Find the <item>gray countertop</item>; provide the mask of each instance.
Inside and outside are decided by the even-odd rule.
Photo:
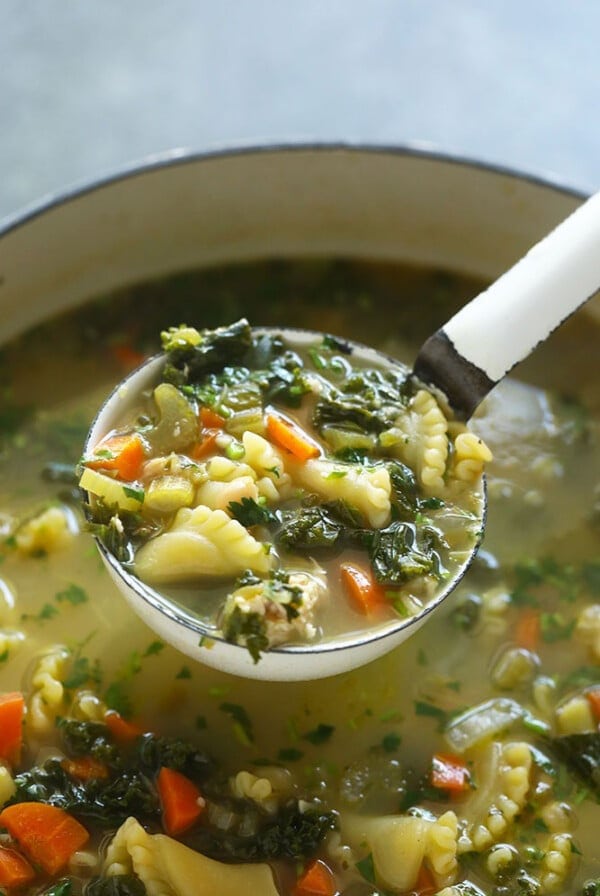
[[[0,216],[10,215],[49,192],[110,172],[145,156],[175,147],[202,149],[224,144],[320,140],[419,144],[552,177],[568,185],[591,190],[600,187],[599,51],[600,3],[595,0],[319,0],[168,0],[0,0]]]

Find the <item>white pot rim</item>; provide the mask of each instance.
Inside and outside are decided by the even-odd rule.
[[[47,212],[111,185],[145,174],[213,159],[222,159],[246,156],[303,152],[363,154],[406,157],[440,162],[499,175],[553,190],[564,195],[583,200],[590,195],[590,191],[565,183],[555,173],[537,173],[445,150],[436,146],[417,142],[396,143],[342,140],[336,141],[267,141],[254,143],[228,142],[205,149],[175,148],[148,155],[99,175],[49,193],[0,220],[0,239],[24,226]]]

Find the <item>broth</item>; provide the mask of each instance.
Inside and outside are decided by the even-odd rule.
[[[368,859],[378,848],[375,834],[365,834],[355,816],[402,816],[432,824],[450,809],[459,818],[463,840],[455,877],[497,896],[529,892],[580,893],[584,881],[600,876],[596,831],[599,812],[591,781],[570,775],[552,747],[553,738],[597,735],[592,692],[600,683],[600,623],[590,608],[600,603],[600,571],[597,563],[600,466],[598,439],[597,329],[580,314],[571,320],[518,372],[538,385],[504,384],[490,398],[474,424],[496,456],[489,473],[489,523],[479,562],[433,620],[394,653],[356,672],[315,683],[269,684],[239,680],[193,664],[163,644],[132,615],[107,578],[89,534],[79,531],[54,550],[43,551],[44,541],[17,544],[31,519],[57,500],[73,533],[83,526],[71,486],[40,476],[49,461],[76,464],[93,413],[127,366],[153,347],[154,333],[176,321],[211,327],[247,313],[257,324],[303,326],[370,343],[409,363],[421,341],[480,288],[475,282],[432,271],[348,262],[274,262],[186,274],[100,300],[25,334],[4,348],[1,358],[0,530],[4,537],[0,558],[0,674],[3,692],[23,688],[29,701],[23,768],[38,763],[46,744],[57,744],[53,724],[45,730],[32,704],[40,655],[59,643],[69,650],[62,672],[68,683],[56,713],[81,713],[81,690],[97,693],[108,706],[133,715],[147,728],[190,739],[218,757],[227,772],[250,768],[258,777],[264,761],[288,766],[301,796],[340,813],[341,833],[328,836],[318,853],[335,871],[341,893],[370,894]],[[514,818],[495,839],[505,853],[474,842],[474,825],[485,822],[487,808],[497,805],[502,785],[501,765],[493,773],[490,749],[530,743],[529,786]],[[469,727],[468,710],[476,707],[480,725],[491,725],[489,735],[463,752],[476,785],[448,800],[448,791],[428,786],[432,755],[449,753]],[[282,894],[291,893],[295,864],[274,862]],[[576,375],[562,356],[563,346],[577,357]],[[492,722],[502,710],[508,720],[494,734]],[[443,891],[443,873],[437,869],[433,892]],[[81,879],[73,872],[74,893],[81,892]],[[390,889],[379,868],[380,890]],[[442,860],[427,853],[426,867]],[[546,378],[556,393],[541,392]]]

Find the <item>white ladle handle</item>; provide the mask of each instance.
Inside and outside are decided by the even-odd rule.
[[[600,288],[600,193],[596,193],[488,288],[463,308],[423,344],[413,370],[419,378],[440,388],[447,396],[453,409],[467,419],[495,384]]]

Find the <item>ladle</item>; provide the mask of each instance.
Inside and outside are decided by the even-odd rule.
[[[413,370],[418,378],[444,393],[457,417],[467,420],[491,389],[572,313],[596,292],[600,285],[600,192],[592,197],[532,249],[517,264],[462,309],[424,343],[417,356]],[[109,572],[120,591],[143,621],[166,641],[194,659],[233,674],[265,680],[307,680],[333,675],[358,667],[391,650],[417,631],[460,581],[475,554],[477,546],[442,592],[417,615],[314,644],[293,645],[270,649],[255,665],[246,648],[226,642],[201,620],[128,572],[99,539],[98,547]],[[85,452],[89,452],[132,408],[141,392],[157,384],[165,356],[156,356],[141,366],[116,388],[99,411],[86,440]],[[373,350],[354,344],[354,354],[367,363],[389,364],[391,359]],[[322,334],[276,329],[293,342],[312,342]],[[198,645],[206,635],[210,640],[210,649]]]

